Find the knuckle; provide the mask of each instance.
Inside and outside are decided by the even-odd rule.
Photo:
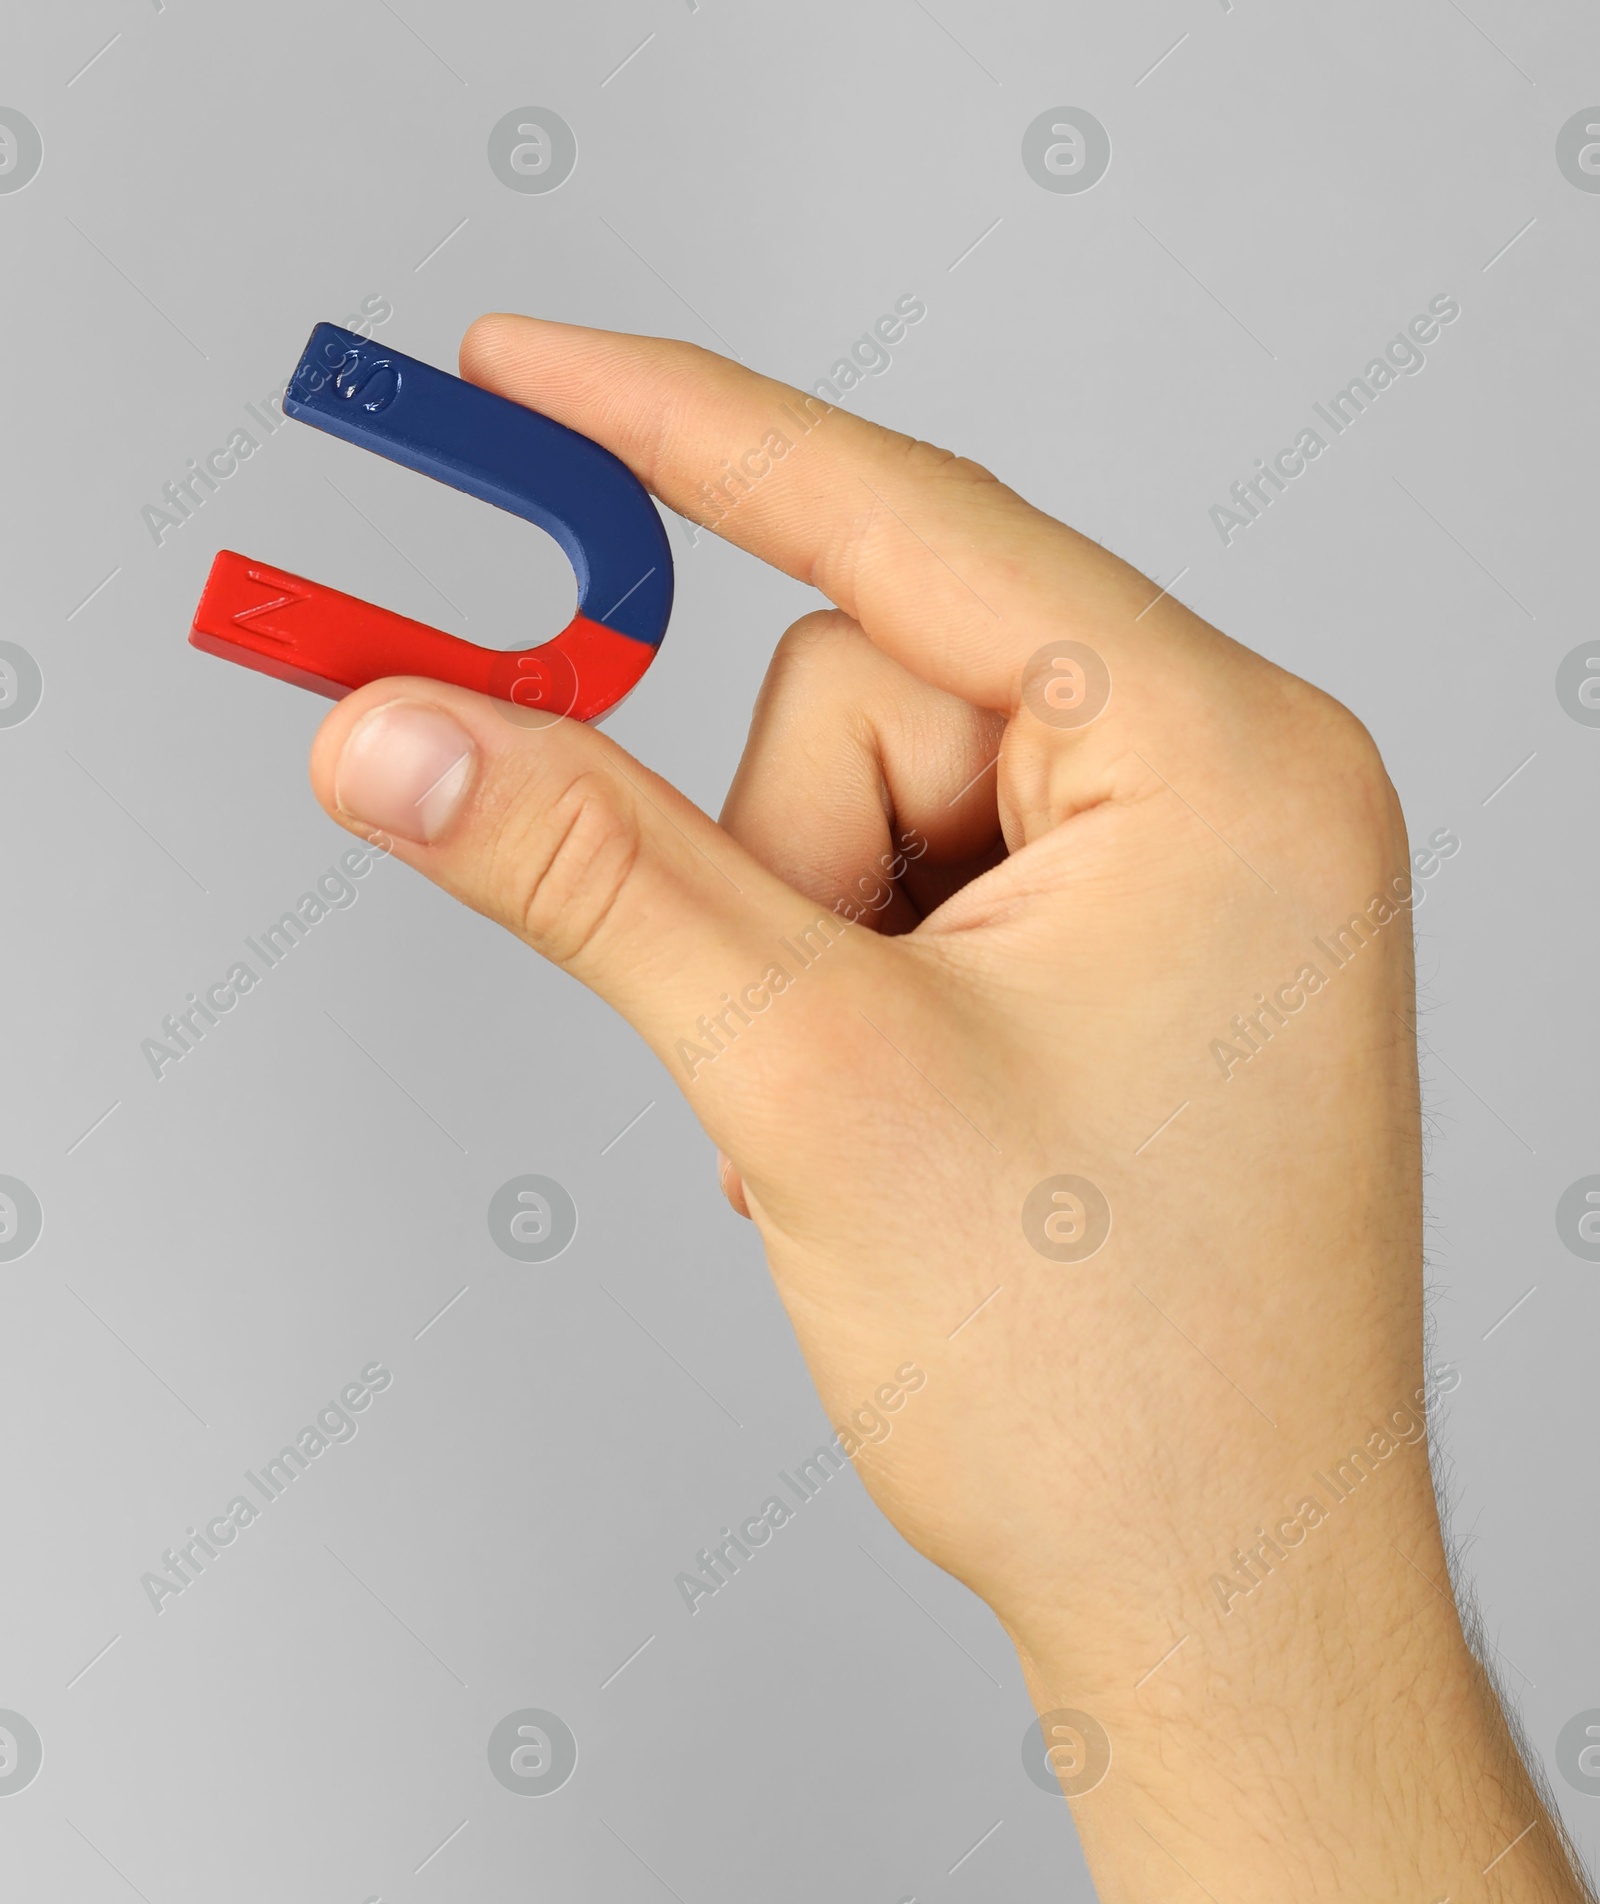
[[[869,554],[887,521],[894,528],[894,517],[884,505],[897,512],[905,506],[895,495],[899,482],[908,479],[930,496],[945,488],[959,491],[963,507],[975,492],[987,490],[999,498],[1011,494],[988,469],[952,450],[884,428],[880,433],[874,459],[890,484],[890,495],[879,498],[875,479],[862,507],[856,510],[816,560],[807,579],[832,594],[836,586],[854,592]]]
[[[884,674],[890,665],[849,615],[827,609],[802,618],[779,639],[762,681],[745,756],[751,772],[740,768],[746,794],[767,757],[765,749],[775,743],[783,761],[793,763],[796,748],[813,769],[838,772],[846,759],[867,758],[874,748],[875,720],[885,705]],[[796,838],[792,813],[772,817],[788,842]],[[770,791],[776,791],[777,781],[766,781]]]
[[[1349,708],[1328,693],[1302,683],[1301,707],[1297,725],[1303,727],[1320,760],[1348,786],[1373,800],[1393,791],[1379,747],[1368,728]]]
[[[1293,683],[1291,716],[1285,724],[1282,744],[1293,760],[1284,778],[1295,794],[1284,809],[1306,817],[1306,838],[1318,841],[1318,851],[1331,867],[1339,864],[1352,878],[1358,870],[1405,858],[1406,842],[1402,809],[1376,740],[1362,721],[1342,701],[1298,679]]]
[[[900,463],[907,474],[918,477],[935,476],[964,485],[979,486],[998,483],[998,479],[982,465],[948,448],[895,432],[885,432],[884,448]]]
[[[841,650],[855,651],[862,638],[856,625],[840,611],[820,610],[803,617],[786,630],[775,648],[768,676],[786,680],[795,677],[805,678],[818,668],[826,668]]]
[[[534,949],[565,968],[580,962],[593,950],[613,916],[641,855],[640,827],[631,801],[611,776],[590,768],[569,779],[555,798],[514,804],[496,842],[492,878],[498,897],[497,912]]]

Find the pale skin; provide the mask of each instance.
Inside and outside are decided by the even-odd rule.
[[[802,436],[794,391],[688,345],[495,315],[467,332],[461,373],[605,443],[678,513],[708,522],[707,484],[777,431],[790,445],[720,518],[715,532],[819,590],[834,606],[799,621],[780,641],[719,823],[592,727],[536,718],[428,679],[381,680],[340,702],[316,738],[310,776],[323,805],[595,990],[650,1042],[718,1147],[725,1195],[753,1221],[824,1404],[841,1425],[909,1362],[927,1378],[855,1466],[902,1535],[985,1600],[1008,1631],[1039,1712],[1086,1711],[1112,1742],[1110,1770],[1071,1803],[1105,1904],[1355,1898],[1417,1903],[1588,1898],[1461,1631],[1417,1407],[1424,1371],[1419,1111],[1409,908],[1411,847],[1381,759],[1360,722],[1328,696],[1245,649],[974,465],[836,410]],[[1040,1253],[1022,1215],[1035,1186],[1066,1173],[1096,1184],[1112,1212],[1109,1236],[1081,1262]],[[1109,672],[1110,700],[1080,727],[1023,693],[1033,656],[1062,639],[1087,644]],[[801,967],[780,950],[844,898],[878,890],[885,865],[900,873],[894,896]],[[795,980],[740,1017],[727,1011],[778,962]],[[1363,1447],[1368,1471],[1341,1499],[1321,1479]],[[1069,1201],[1050,1236],[1084,1230]],[[1359,913],[1362,938],[1328,938]],[[1071,1785],[1075,1745],[1054,1760]]]

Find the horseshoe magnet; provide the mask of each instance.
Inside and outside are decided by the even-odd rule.
[[[224,549],[215,557],[189,636],[196,648],[333,698],[387,675],[422,675],[579,720],[595,720],[631,692],[652,662],[666,630],[673,597],[673,565],[664,525],[643,485],[618,458],[586,437],[516,403],[350,331],[325,323],[316,325],[282,402],[286,414],[528,520],[551,535],[567,555],[578,581],[578,613],[561,633],[520,653],[488,649],[328,587]]]

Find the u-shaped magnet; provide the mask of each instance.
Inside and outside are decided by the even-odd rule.
[[[551,534],[570,560],[578,583],[578,610],[570,624],[549,640],[521,652],[486,649],[357,598],[227,550],[216,556],[189,635],[194,647],[334,698],[381,677],[409,673],[454,683],[524,706],[591,721],[618,703],[642,678],[664,637],[673,599],[673,566],[665,528],[645,488],[618,458],[590,439],[521,405],[345,329],[318,323],[282,400],[286,414],[521,517]]]

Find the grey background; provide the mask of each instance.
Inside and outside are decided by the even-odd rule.
[[[313,322],[390,300],[383,341],[447,366],[471,316],[498,307],[697,339],[809,386],[903,293],[929,306],[856,407],[980,459],[1244,640],[1347,700],[1382,743],[1415,831],[1460,834],[1419,914],[1437,1350],[1461,1375],[1439,1421],[1489,1633],[1576,1836],[1600,1849],[1600,1807],[1554,1769],[1560,1728],[1600,1701],[1591,1471],[1597,1270],[1558,1240],[1557,1198],[1600,1165],[1594,830],[1600,738],[1556,701],[1560,658],[1592,637],[1600,204],[1557,169],[1557,131],[1600,96],[1600,18],[1574,0],[977,5],[974,0],[632,0],[632,4],[115,0],[40,8],[11,0],[0,17],[0,100],[40,128],[43,170],[0,202],[5,637],[40,663],[43,705],[0,735],[6,910],[0,1168],[39,1194],[43,1239],[0,1271],[0,1433],[5,1437],[0,1702],[39,1727],[44,1769],[0,1810],[8,1889],[75,1900],[483,1898],[896,1900],[1090,1894],[1066,1808],[1028,1782],[1018,1748],[1030,1712],[1007,1644],[985,1609],[907,1550],[847,1474],[691,1619],[672,1578],[828,1432],[749,1230],[721,1205],[708,1146],[664,1071],[595,1000],[392,862],[158,1083],[138,1047],[348,847],[303,782],[321,701],[194,653],[184,636],[211,554],[228,545],[481,640],[520,647],[571,609],[566,564],[526,527],[292,425],[156,548],[138,512],[285,379]],[[609,730],[714,811],[773,641],[809,592],[672,519],[680,598],[664,657]],[[1464,307],[1428,360],[1228,549],[1206,513],[1440,292]],[[337,1446],[157,1617],[139,1576],[374,1358],[396,1377]],[[552,1264],[514,1263],[487,1235],[490,1195],[522,1173],[557,1178],[582,1213],[576,1242]],[[484,1757],[492,1726],[529,1706],[559,1713],[579,1741],[574,1777],[537,1802],[503,1790]],[[576,173],[546,196],[508,191],[488,166],[488,130],[521,104],[557,110],[577,133]],[[1021,136],[1041,112],[1070,104],[1108,128],[1111,170],[1082,195],[1042,191],[1023,168]]]

